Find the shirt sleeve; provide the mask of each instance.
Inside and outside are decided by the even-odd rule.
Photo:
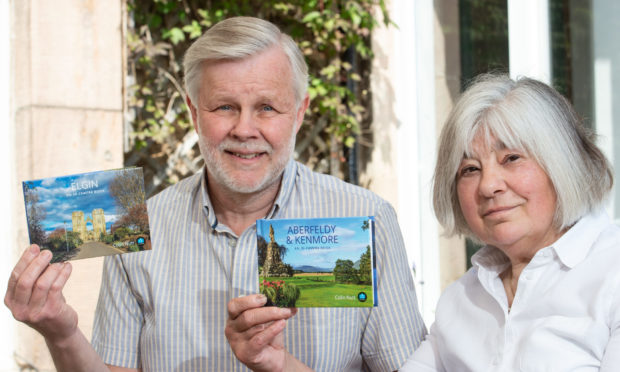
[[[393,209],[388,203],[384,203],[375,217],[375,240],[377,279],[377,306],[371,309],[369,317],[362,340],[362,356],[372,371],[392,371],[397,370],[420,343],[426,333],[426,329],[418,308],[416,295],[411,271],[408,266],[402,235]]]
[[[435,346],[435,340],[433,336],[433,327],[431,327],[431,331],[426,340],[422,342],[416,351],[411,355],[403,366],[399,371],[402,372],[445,372]]]
[[[143,321],[143,313],[138,301],[132,293],[130,282],[123,264],[121,255],[105,256],[100,292],[94,320],[92,344],[97,353],[101,356],[104,362],[111,365],[129,368],[140,368],[139,342]]]
[[[620,371],[620,346],[620,285],[617,285],[611,296],[612,298],[610,309],[610,337],[605,349],[602,360],[601,361],[600,372],[605,372]]]

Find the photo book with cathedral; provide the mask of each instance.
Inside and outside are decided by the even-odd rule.
[[[52,262],[57,262],[140,251],[151,249],[150,231],[144,191],[144,181],[142,169],[135,167],[86,173],[27,181],[22,182],[30,243],[51,251],[53,255]]]
[[[371,215],[360,217],[293,219],[259,219],[256,224],[257,236],[259,287],[260,292],[266,296],[268,306],[291,307],[370,307],[377,306],[375,253],[374,240],[374,219]]]

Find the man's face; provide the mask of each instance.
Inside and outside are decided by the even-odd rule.
[[[295,137],[309,103],[308,97],[296,105],[290,63],[280,47],[273,47],[256,55],[240,60],[220,60],[208,61],[203,64],[198,99],[197,103],[188,102],[199,138],[200,149],[205,161],[210,188],[215,187],[223,191],[238,193],[254,193],[279,185],[280,177],[294,150]]]

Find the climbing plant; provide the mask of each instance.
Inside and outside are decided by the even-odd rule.
[[[297,138],[296,158],[316,171],[333,174],[347,180],[354,180],[346,165],[355,147],[371,145],[372,139],[368,131],[371,119],[369,85],[370,63],[372,56],[370,37],[373,28],[391,23],[383,0],[297,0],[284,2],[275,0],[209,1],[185,0],[126,0],[128,13],[126,38],[127,48],[127,121],[129,126],[125,164],[145,167],[147,193],[151,194],[197,170],[202,166],[195,133],[184,100],[182,57],[189,45],[215,23],[226,18],[239,15],[255,16],[271,21],[296,41],[304,54],[310,70],[309,93],[312,101],[303,126]]]

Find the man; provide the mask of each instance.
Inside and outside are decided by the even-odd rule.
[[[307,66],[296,44],[269,22],[247,17],[226,19],[211,28],[188,49],[184,62],[187,99],[205,163],[205,171],[184,180],[149,200],[148,206],[154,250],[106,258],[91,347],[77,328],[76,314],[63,300],[61,290],[70,273],[70,264],[46,266],[50,255],[33,247],[24,253],[10,280],[5,301],[17,319],[25,322],[44,335],[59,370],[80,371],[110,370],[115,371],[222,371],[251,369],[269,371],[311,369],[329,371],[363,370],[389,371],[398,369],[426,333],[416,302],[415,293],[394,211],[386,202],[370,192],[328,176],[317,174],[292,160],[295,138],[309,104]],[[261,218],[293,218],[357,216],[375,215],[379,306],[375,308],[328,308],[284,309],[263,306],[266,298],[259,293],[255,220]]]

